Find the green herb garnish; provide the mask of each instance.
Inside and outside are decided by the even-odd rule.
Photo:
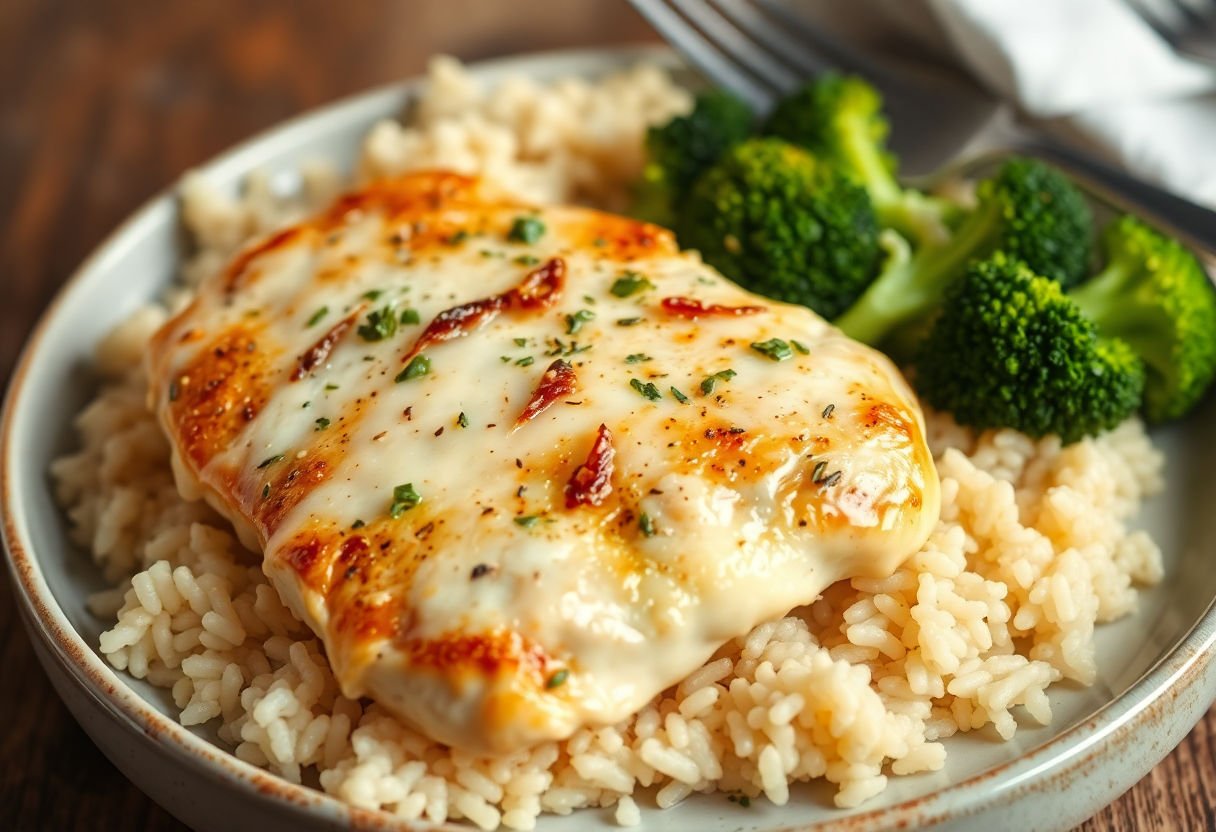
[[[650,516],[646,513],[642,513],[639,518],[639,529],[643,535],[648,538],[654,536],[657,532],[654,522]]]
[[[586,323],[595,319],[595,313],[589,310],[582,309],[573,314],[569,314],[565,316],[567,327],[566,334],[576,334],[582,327]]]
[[[686,404],[689,402],[689,398],[674,386],[669,389],[675,399],[681,404]]]
[[[396,333],[398,324],[396,315],[391,307],[387,306],[368,313],[366,323],[360,325],[357,330],[357,334],[365,340],[371,342],[379,341],[390,337]]]
[[[418,311],[412,308],[408,308],[403,310],[400,316],[400,323],[404,325],[415,325],[420,324],[420,316]]]
[[[640,291],[654,288],[654,284],[642,274],[632,271],[626,271],[612,283],[610,291],[613,295],[619,298],[626,298]]]
[[[527,516],[514,517],[514,522],[518,525],[525,528],[530,528],[536,525],[540,519],[538,515],[527,515]]]
[[[514,262],[520,265],[527,266],[533,266],[540,263],[540,259],[534,255],[528,254],[517,256],[514,260]]]
[[[515,365],[524,367],[532,365],[534,362],[534,358],[531,356],[525,356],[515,361]]]
[[[626,363],[632,364],[644,362],[652,360],[651,356],[641,353],[629,354],[625,359]]]
[[[395,520],[400,517],[404,512],[413,508],[421,503],[422,497],[415,489],[411,482],[394,487],[392,500],[389,511],[390,517]]]
[[[315,420],[315,431],[322,431],[329,427],[331,423],[330,419],[325,417],[321,417]]]
[[[715,388],[717,381],[728,381],[738,374],[732,369],[726,369],[704,378],[699,386],[703,395],[711,395]]]
[[[541,220],[535,217],[517,217],[514,221],[508,234],[508,239],[514,242],[519,242],[527,244],[532,244],[538,241],[545,232],[545,226]]]
[[[306,323],[306,328],[312,327],[318,323],[328,314],[329,310],[327,306],[322,306],[313,313],[308,319]]]
[[[772,338],[766,341],[750,343],[750,347],[754,350],[762,354],[774,361],[782,361],[791,357],[794,354],[788,342],[778,338]]]
[[[793,348],[801,354],[806,355],[810,353],[809,347],[799,341],[791,339],[790,343]]]
[[[425,375],[429,373],[431,369],[431,361],[426,355],[418,355],[413,358],[401,372],[395,377],[394,382],[399,383],[417,378]]]
[[[629,318],[616,319],[616,325],[626,327],[633,326],[642,323],[644,319],[640,317],[633,317]]]
[[[467,428],[469,424],[469,421],[465,413],[463,411],[459,413],[457,419],[457,423],[459,427],[463,428]]]
[[[546,689],[553,689],[559,687],[567,681],[570,672],[564,668],[557,671],[546,681]]]
[[[259,470],[281,461],[286,457],[282,454],[276,454],[264,460],[256,466]]]
[[[645,398],[651,401],[657,401],[662,398],[662,394],[654,384],[649,382],[644,383],[636,378],[630,380],[630,386]]]

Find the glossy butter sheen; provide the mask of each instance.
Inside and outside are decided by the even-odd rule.
[[[939,514],[938,484],[915,397],[885,356],[846,338],[811,312],[748,294],[678,247],[663,229],[578,207],[521,207],[473,180],[437,171],[384,182],[344,198],[326,213],[256,244],[203,284],[194,302],[160,331],[149,354],[151,399],[173,444],[178,487],[188,496],[206,498],[233,522],[247,546],[263,550],[265,570],[294,611],[319,634],[346,696],[370,696],[440,742],[478,751],[506,751],[624,718],[702,664],[723,642],[814,598],[836,579],[886,575],[925,541]],[[750,346],[777,338],[789,347],[778,361]]]

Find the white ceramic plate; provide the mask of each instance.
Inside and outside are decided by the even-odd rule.
[[[1141,597],[1139,612],[1098,631],[1099,680],[1089,689],[1057,684],[1049,693],[1056,721],[1048,728],[1023,727],[1012,742],[1000,743],[987,730],[947,740],[949,763],[938,773],[893,779],[890,788],[857,811],[835,810],[826,786],[798,787],[785,808],[756,801],[746,810],[720,796],[698,796],[667,812],[643,808],[644,830],[757,830],[943,828],[1065,829],[1089,816],[1139,779],[1180,741],[1216,698],[1216,610],[1216,512],[1211,510],[1210,472],[1216,468],[1216,408],[1211,403],[1187,421],[1154,434],[1168,456],[1168,489],[1149,504],[1140,519],[1165,551],[1166,579]],[[239,761],[198,733],[179,726],[168,693],[114,671],[96,653],[98,634],[108,625],[85,610],[85,597],[103,584],[87,557],[68,541],[66,519],[52,500],[48,463],[74,443],[70,420],[88,398],[90,357],[99,338],[173,279],[181,256],[177,205],[168,193],[150,203],[109,238],[68,283],[40,322],[16,370],[4,412],[2,472],[4,535],[22,613],[39,656],[59,693],[90,736],[127,776],[170,811],[197,830],[314,830],[348,828],[423,829],[374,813],[353,810],[318,792],[291,784]],[[252,169],[268,170],[288,190],[298,181],[295,170],[306,159],[325,157],[350,167],[365,131],[377,120],[402,113],[416,87],[415,82],[370,92],[285,124],[228,152],[202,169],[212,184],[233,191]],[[516,71],[541,79],[570,74],[594,76],[646,57],[676,67],[674,58],[661,50],[556,53],[484,64],[476,72],[488,81]],[[565,818],[542,818],[541,831],[612,828],[608,812],[593,809]]]

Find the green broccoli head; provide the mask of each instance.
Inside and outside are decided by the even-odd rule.
[[[1200,263],[1185,247],[1128,215],[1110,224],[1102,235],[1107,264],[1101,272],[1070,294],[1078,305],[1096,324],[1102,334],[1124,339],[1144,359],[1148,372],[1143,408],[1146,417],[1153,423],[1178,418],[1193,408],[1216,375],[1216,292]]]
[[[846,171],[866,187],[876,207],[880,223],[921,244],[942,242],[950,236],[948,229],[960,212],[953,204],[932,198],[912,189],[905,190],[896,179],[897,162],[886,146],[889,124],[883,110],[883,97],[870,83],[858,77],[827,73],[805,85],[780,102],[764,124],[764,132],[808,149],[817,157]]]
[[[994,176],[980,183],[977,191],[980,202],[945,243],[920,248],[910,261],[884,270],[852,307],[835,322],[849,336],[877,346],[895,330],[925,318],[940,304],[946,289],[965,272],[969,264],[1000,250],[1026,263],[1033,271],[1067,286],[1076,283],[1085,272],[1091,253],[1092,215],[1083,194],[1058,170],[1039,160],[1015,157],[1006,160]]]
[[[1140,402],[1146,377],[1142,361],[1125,341],[1100,337],[1094,325],[1064,293],[1056,281],[1035,274],[1026,265],[999,252],[989,260],[971,265],[963,279],[950,287],[940,313],[917,355],[915,380],[919,393],[934,407],[951,412],[959,423],[979,428],[1010,427],[1036,437],[1057,433],[1066,443],[1113,428],[1135,411]]]
[[[980,211],[998,215],[990,219],[999,229],[991,244],[1027,264],[1035,273],[1056,280],[1065,290],[1075,285],[1088,275],[1092,253],[1093,221],[1089,203],[1076,186],[1059,170],[1039,160],[1016,157],[1006,161],[994,177],[981,183],[978,189]]]
[[[647,160],[636,192],[635,213],[642,218],[669,227],[673,225],[679,206],[698,176],[732,146],[746,139],[751,133],[754,117],[752,112],[742,100],[723,90],[712,90],[698,95],[689,114],[675,117],[663,125],[649,128],[645,142]]]
[[[852,303],[874,276],[880,255],[879,231],[872,204],[864,189],[803,150],[776,138],[752,139],[735,146],[698,180],[685,203],[677,230],[683,246],[699,249],[705,261],[751,290],[779,300],[806,305],[826,317],[833,317]]]

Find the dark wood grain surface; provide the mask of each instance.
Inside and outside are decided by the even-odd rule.
[[[24,337],[53,294],[87,253],[124,217],[194,164],[290,115],[360,89],[418,73],[431,53],[442,51],[470,60],[519,51],[637,41],[654,37],[622,0],[310,0],[303,2],[146,0],[0,0],[0,380],[5,386]],[[0,786],[0,830],[179,830],[185,828],[123,778],[95,748],[59,702],[33,656],[6,586],[0,590]],[[1216,715],[1215,711],[1150,775],[1081,828],[1127,830],[1216,829]]]

